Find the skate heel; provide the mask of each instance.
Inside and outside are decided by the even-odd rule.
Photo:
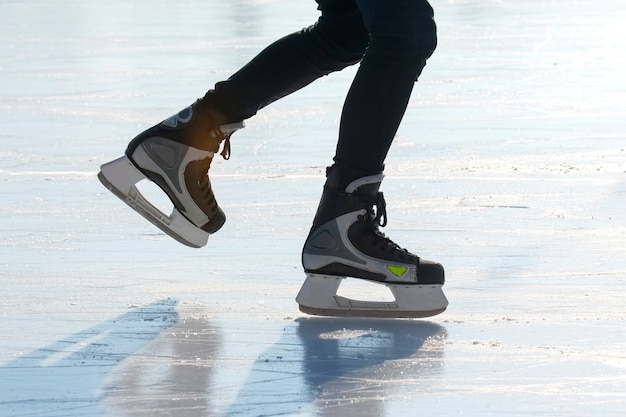
[[[131,189],[134,188],[135,184],[146,178],[144,174],[135,167],[125,155],[108,163],[102,165],[98,177],[105,187],[121,198],[129,194]]]
[[[130,207],[167,234],[179,242],[191,247],[198,248],[205,246],[208,240],[209,234],[196,226],[181,214],[177,209],[173,208],[172,213],[168,215],[147,200],[141,193],[135,185],[140,181],[146,179],[145,175],[133,165],[126,155],[102,165],[98,177],[101,183],[115,195]]]
[[[344,277],[309,273],[296,298],[302,312],[308,314],[326,316],[360,316],[394,318],[420,318],[433,316],[442,313],[447,308],[448,302],[442,290],[441,285],[419,285],[391,284],[374,281],[368,281],[375,285],[384,285],[389,288],[396,301],[387,302],[383,301],[365,301],[355,300],[337,295],[337,291]]]

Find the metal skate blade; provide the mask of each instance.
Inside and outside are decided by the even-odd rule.
[[[391,318],[421,318],[433,316],[441,313],[446,310],[448,303],[440,285],[420,285],[388,284],[371,281],[367,281],[374,284],[383,285],[389,288],[395,299],[391,301],[373,301],[357,300],[337,295],[337,291],[344,277],[315,274],[308,274],[306,279],[296,299],[302,312],[308,314],[326,316],[353,316]]]
[[[187,219],[175,208],[169,216],[146,199],[135,185],[140,181],[146,179],[145,175],[134,166],[127,157],[124,156],[101,166],[101,170],[98,174],[98,178],[103,185],[126,204],[165,233],[179,242],[189,247],[198,248],[205,246],[208,240],[209,234],[198,228]]]
[[[434,316],[443,313],[446,309],[445,307],[440,309],[428,311],[415,311],[409,310],[405,311],[397,310],[385,310],[379,309],[375,310],[365,309],[361,310],[357,309],[322,309],[300,305],[299,306],[299,310],[304,313],[309,315],[333,317],[360,317],[383,318],[396,318],[400,319],[413,318],[425,318]]]

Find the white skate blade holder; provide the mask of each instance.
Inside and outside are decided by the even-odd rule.
[[[366,281],[374,284],[383,285],[389,288],[395,299],[394,301],[360,301],[337,295],[337,291],[344,277],[318,274],[308,274],[306,279],[296,298],[302,312],[313,315],[330,316],[356,316],[394,318],[420,318],[433,316],[442,313],[447,308],[448,302],[442,290],[440,285],[431,284],[425,285],[415,285],[388,283],[373,281]]]
[[[171,237],[183,244],[191,247],[198,248],[205,246],[208,240],[209,234],[196,226],[187,219],[174,207],[172,213],[168,215],[147,200],[136,187],[137,183],[147,178],[144,174],[135,167],[125,155],[101,166],[101,170],[98,177],[102,184],[130,207]]]

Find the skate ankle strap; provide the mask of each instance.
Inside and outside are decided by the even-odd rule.
[[[346,187],[345,191],[348,193],[353,193],[359,188],[365,185],[374,184],[380,184],[383,179],[383,174],[382,173],[374,175],[359,178],[353,181]]]

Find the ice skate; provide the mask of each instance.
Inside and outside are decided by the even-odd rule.
[[[227,159],[230,151],[230,137],[235,130],[245,127],[243,122],[228,124],[223,116],[212,110],[205,99],[199,99],[195,103],[137,136],[130,143],[123,157],[102,165],[98,178],[105,187],[144,217],[179,242],[192,247],[203,247],[207,242],[209,235],[220,229],[225,221],[225,215],[217,203],[208,176],[208,172],[213,156],[224,142],[222,156]],[[158,208],[144,197],[135,185],[144,178],[154,182],[166,193],[173,205],[173,210],[169,215]]]
[[[341,173],[334,167],[328,170],[326,186],[310,233],[304,245],[302,260],[307,277],[296,299],[302,312],[317,315],[344,316],[364,316],[409,318],[433,316],[444,311],[449,303],[441,290],[444,283],[444,270],[440,264],[422,259],[400,247],[378,230],[386,224],[386,210],[383,195],[378,190],[383,177],[382,174],[360,178],[343,187],[340,180]],[[342,280],[347,278],[357,278],[388,287],[394,297],[395,301],[360,301],[336,295]]]

